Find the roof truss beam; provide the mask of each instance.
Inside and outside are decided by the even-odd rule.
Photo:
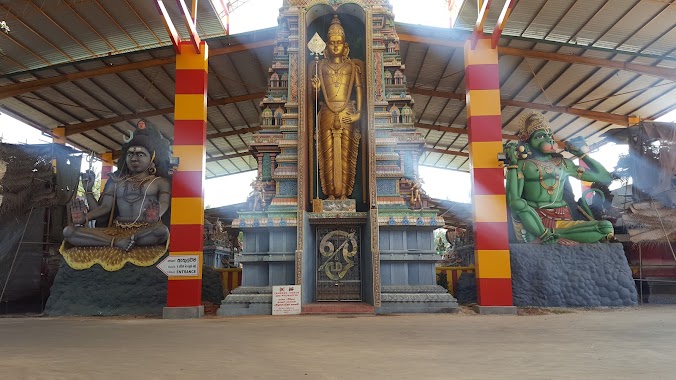
[[[176,54],[180,54],[180,50],[181,38],[173,23],[169,14],[162,0],[156,0],[155,3],[159,13],[163,18],[163,22],[166,30],[174,47]]]
[[[237,153],[220,156],[211,157],[206,159],[206,162],[214,162],[229,159],[248,156],[252,154],[248,151],[245,152]]]
[[[193,0],[194,7],[192,13],[188,8],[184,0],[176,0],[180,10],[183,16],[183,20],[185,25],[188,30],[190,35],[190,39],[193,45],[198,53],[200,52],[200,46],[201,40],[197,31],[196,24],[196,18],[197,4],[198,0]]]
[[[235,130],[220,132],[206,135],[207,139],[221,138],[238,135],[241,135],[249,133],[253,133],[258,131],[262,128],[258,127],[251,127],[247,128],[244,128]]]
[[[206,162],[214,162],[229,159],[248,156],[252,154],[247,151],[245,152],[237,153],[220,156],[211,157],[206,159]],[[424,151],[435,153],[446,154],[464,157],[469,157],[469,153],[465,152],[448,150],[433,148],[425,148]],[[240,132],[238,131],[232,131],[235,132]]]
[[[491,46],[494,50],[497,46],[503,30],[506,24],[508,18],[515,6],[518,0],[507,0],[503,6],[503,8],[497,21],[495,27],[491,36]]]
[[[614,61],[603,59],[556,53],[502,46],[497,46],[499,54],[540,59],[575,64],[579,64],[634,72],[639,74],[648,75],[672,81],[676,81],[676,71],[672,68],[652,66],[627,62]],[[423,37],[401,33],[397,33],[400,41],[423,43],[454,48],[462,48],[464,45],[464,41],[458,40],[450,40],[437,38]],[[532,40],[533,43],[542,42],[537,40]],[[624,52],[617,51],[618,55]],[[655,57],[655,59],[660,59],[660,57]],[[541,41],[545,43],[548,41]]]
[[[114,117],[96,120],[75,124],[65,126],[66,130],[66,136],[81,133],[101,127],[130,120],[162,115],[171,114],[175,111],[173,107],[164,108],[131,114],[122,115]],[[239,102],[255,100],[263,98],[265,95],[264,91],[255,93],[216,100],[207,101],[207,107],[211,107]]]
[[[434,125],[422,123],[415,123],[415,127],[428,130],[433,130],[443,132],[453,133],[467,135],[469,131],[465,128],[453,127]],[[503,133],[502,138],[506,140],[517,140],[518,136],[514,135],[504,134]]]
[[[159,58],[125,64],[109,66],[97,69],[65,74],[54,77],[46,78],[0,87],[0,99],[3,99],[63,83],[83,79],[124,72],[133,70],[137,70],[174,63],[177,58],[173,57]],[[274,39],[269,39],[256,42],[239,44],[214,49],[210,51],[210,57],[221,55],[240,52],[244,51],[274,45]]]
[[[425,148],[424,151],[434,153],[445,154],[463,157],[469,157],[469,153],[465,152],[448,150],[433,148]]]
[[[627,62],[621,62],[549,52],[537,51],[501,46],[497,46],[500,54],[534,58],[622,70],[630,71],[669,80],[676,81],[676,71],[671,68],[644,65]],[[0,99],[11,97],[24,93],[59,84],[76,80],[123,72],[132,70],[136,70],[168,64],[175,62],[175,56],[164,58],[155,58],[149,60],[105,67],[103,68],[72,73],[0,87]],[[401,41],[422,43],[453,48],[463,48],[465,42],[461,40],[452,40],[417,36],[403,33],[398,34]],[[255,42],[238,44],[210,50],[210,57],[274,45],[274,38]]]
[[[471,37],[472,49],[475,49],[479,39],[484,35],[483,31],[485,22],[487,18],[489,11],[490,7],[492,4],[492,0],[478,0],[478,7],[479,11]]]
[[[158,58],[125,64],[103,67],[103,68],[72,73],[0,87],[0,100],[66,82],[135,70],[139,70],[152,67],[174,63],[175,56],[163,58]],[[669,68],[644,65],[625,62],[619,62],[579,56],[499,46],[498,50],[501,54],[542,59],[577,64],[581,64],[630,71],[642,74],[649,75],[669,80],[676,81],[676,70]],[[239,52],[274,45],[274,38],[260,41],[217,48],[210,51],[210,57]],[[460,48],[464,47],[464,41],[414,36],[409,34],[400,33],[398,35],[401,41],[422,43],[453,48]]]
[[[629,118],[628,116],[611,113],[588,110],[570,107],[549,105],[537,103],[519,101],[505,98],[501,98],[501,104],[504,106],[509,106],[553,112],[575,115],[576,116],[622,126],[629,126]],[[410,89],[411,93],[435,97],[465,101],[465,94],[423,89],[415,87]]]

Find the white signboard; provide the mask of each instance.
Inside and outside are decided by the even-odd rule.
[[[301,285],[284,285],[280,286],[272,286],[272,315],[294,315],[301,314]]]
[[[163,261],[155,266],[168,276],[199,276],[199,255],[177,255],[175,256],[167,256]]]

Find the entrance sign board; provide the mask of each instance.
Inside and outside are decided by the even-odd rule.
[[[177,255],[175,256],[168,256],[156,266],[159,269],[167,276],[199,276],[199,259],[198,255]]]
[[[296,315],[301,314],[301,285],[283,285],[281,286],[273,286],[272,299],[272,315]]]

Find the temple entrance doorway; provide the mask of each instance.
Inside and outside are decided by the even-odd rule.
[[[316,245],[317,249],[316,272],[316,301],[362,301],[361,251],[361,228],[357,226],[342,226],[338,228],[325,226],[316,227]]]

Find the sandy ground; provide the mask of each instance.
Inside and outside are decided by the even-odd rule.
[[[676,378],[676,306],[649,306],[641,308],[569,312],[543,315],[537,311],[519,316],[442,315],[407,315],[360,317],[348,316],[318,316],[210,318],[199,320],[178,320],[107,318],[0,318],[0,379],[189,379],[194,378],[217,379],[401,379],[498,378],[503,379]]]

